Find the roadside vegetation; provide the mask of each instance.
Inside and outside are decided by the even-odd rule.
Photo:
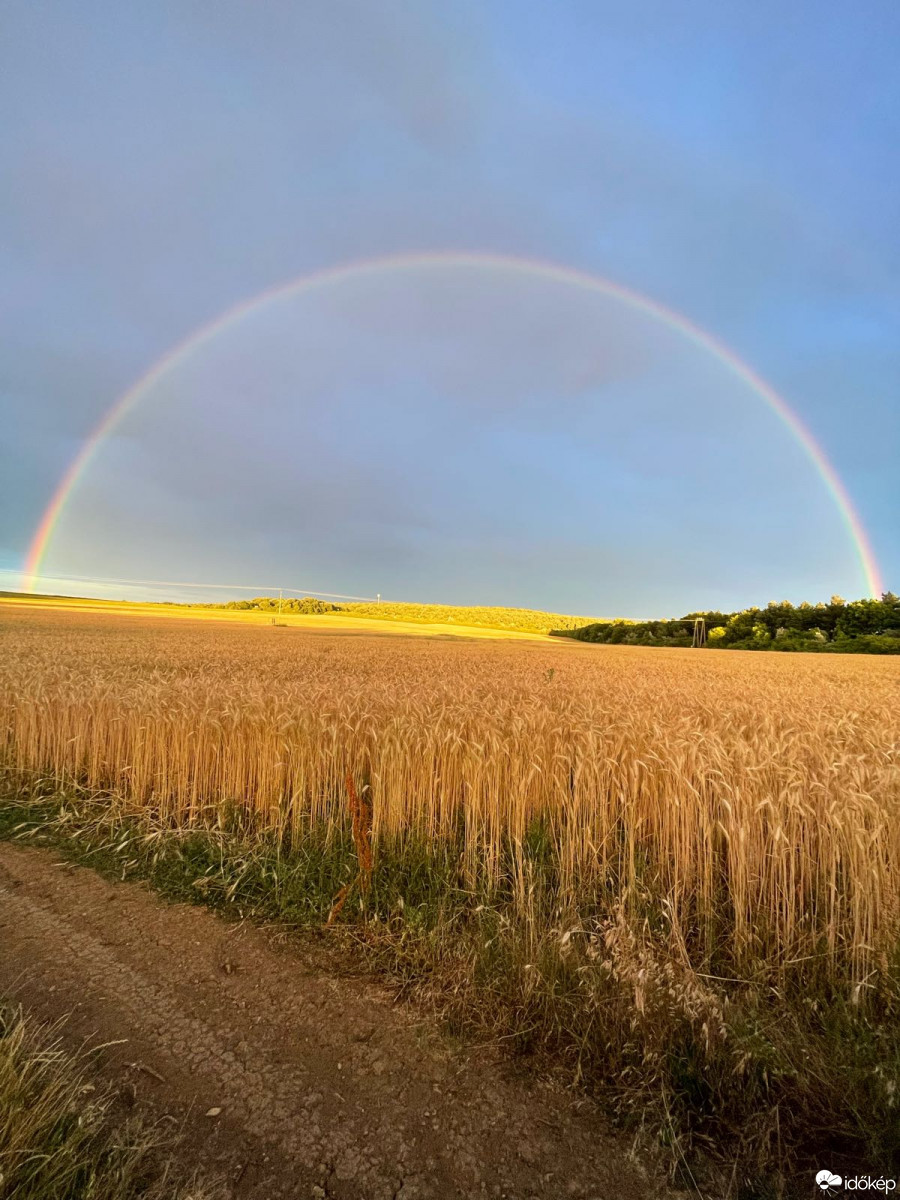
[[[203,1200],[208,1194],[178,1181],[167,1164],[168,1140],[145,1122],[118,1112],[113,1090],[99,1088],[92,1082],[88,1053],[72,1056],[61,1047],[58,1028],[46,1028],[12,1005],[0,1002],[0,1200]]]
[[[795,607],[789,602],[771,603],[764,609],[752,608],[729,614],[711,611],[690,613],[681,619],[637,622],[617,620],[591,623],[576,629],[560,624],[552,633],[594,643],[652,646],[687,647],[692,646],[696,618],[704,618],[708,648],[870,654],[900,654],[900,599],[888,591],[880,600],[864,599],[847,603],[839,596],[833,596],[829,604],[801,604]]]
[[[596,656],[553,645],[266,637],[264,629],[123,627],[92,618],[37,614],[7,631],[0,681],[5,836],[41,840],[123,878],[144,877],[168,895],[334,938],[469,1035],[494,1037],[605,1098],[624,1123],[655,1137],[678,1169],[694,1172],[703,1156],[727,1163],[732,1196],[776,1196],[797,1172],[828,1164],[895,1174],[900,1168],[900,796],[896,738],[900,677],[895,659],[743,657],[610,650]]]

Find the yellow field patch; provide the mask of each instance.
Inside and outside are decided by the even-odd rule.
[[[24,613],[28,611],[90,612],[116,616],[186,619],[272,627],[273,617],[270,613],[248,610],[210,609],[201,607],[61,597],[35,597],[24,600],[0,596],[0,612],[9,609]],[[419,636],[467,638],[547,640],[547,635],[519,632],[453,623],[430,623],[354,616],[341,612],[310,615],[285,613],[276,619],[278,627],[324,632],[360,632],[405,634]]]

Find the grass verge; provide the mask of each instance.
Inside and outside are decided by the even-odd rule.
[[[61,1048],[57,1028],[43,1026],[14,1006],[0,1002],[0,1200],[205,1200],[208,1194],[177,1181],[166,1158],[169,1144],[152,1126],[137,1118],[115,1119],[115,1097],[111,1091],[98,1091],[89,1080],[87,1054],[73,1057]]]
[[[116,879],[143,879],[169,899],[207,905],[226,914],[301,929],[338,943],[358,967],[379,972],[441,1014],[456,1034],[501,1039],[513,1054],[525,1055],[604,1098],[625,1126],[641,1126],[665,1151],[676,1175],[689,1182],[717,1163],[716,1177],[731,1197],[745,1199],[808,1194],[810,1174],[824,1164],[844,1174],[900,1175],[900,971],[887,964],[876,996],[847,995],[809,964],[789,985],[774,980],[765,967],[736,979],[725,961],[705,964],[703,972],[671,956],[663,914],[649,909],[638,923],[608,898],[579,913],[557,909],[552,864],[543,855],[539,829],[529,847],[530,884],[525,904],[510,891],[473,892],[452,853],[415,844],[379,845],[368,888],[361,894],[352,838],[310,833],[290,847],[248,825],[238,810],[206,827],[171,828],[131,814],[116,798],[38,790],[0,802],[0,836],[43,845]],[[347,896],[334,925],[326,926],[338,894]]]

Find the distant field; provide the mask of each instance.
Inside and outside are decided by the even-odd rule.
[[[897,756],[898,660],[767,655],[563,644],[529,638],[483,642],[386,637],[331,635],[280,637],[255,613],[195,620],[105,620],[95,605],[34,603],[0,606],[0,751],[9,789],[28,805],[54,795],[52,814],[67,838],[83,836],[152,878],[187,872],[188,894],[293,924],[352,926],[361,949],[467,1024],[552,1058],[673,1143],[727,1146],[753,1174],[776,1176],[793,1157],[842,1145],[858,1161],[886,1162],[900,1144],[896,1098],[900,1084],[900,775]],[[346,618],[297,618],[291,625],[337,629]]]
[[[360,617],[371,617],[380,621],[397,622],[436,623],[453,627],[462,626],[530,633],[547,634],[552,630],[576,630],[598,619],[591,617],[546,612],[538,610],[484,606],[460,606],[395,602],[342,602],[338,606],[342,614]],[[270,598],[261,598],[254,601],[244,601],[229,607],[242,607],[249,605],[269,610],[278,602]]]
[[[545,638],[540,631],[522,631],[475,623],[470,625],[462,621],[430,620],[426,606],[385,606],[384,615],[376,618],[372,613],[378,606],[350,606],[344,611],[307,615],[285,612],[276,617],[270,612],[201,605],[188,605],[45,596],[27,596],[0,593],[0,613],[6,608],[24,610],[83,611],[125,616],[140,616],[227,622],[271,627],[274,619],[282,627],[321,631],[334,630],[377,633],[387,631],[416,635],[486,638]],[[407,616],[397,615],[404,607],[415,611]]]

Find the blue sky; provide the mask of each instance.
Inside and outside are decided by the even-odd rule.
[[[342,262],[412,251],[482,251],[564,263],[634,288],[710,331],[774,386],[816,436],[853,497],[888,585],[899,591],[900,188],[900,87],[894,61],[900,17],[896,4],[590,3],[328,3],[46,4],[5,4],[0,99],[5,116],[0,187],[0,586],[14,586],[31,537],[63,471],[111,404],[168,349],[230,307],[285,280]],[[834,503],[802,450],[755,394],[682,338],[614,302],[512,272],[450,269],[397,273],[295,297],[255,315],[208,345],[145,397],[99,452],[70,501],[45,561],[48,574],[260,584],[416,600],[512,604],[602,615],[669,615],[693,608],[864,593],[859,563]]]

